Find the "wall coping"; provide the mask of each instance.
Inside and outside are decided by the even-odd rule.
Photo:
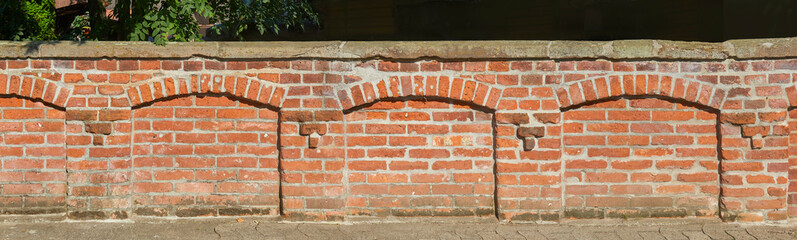
[[[392,59],[401,60],[424,59],[636,59],[693,60],[758,59],[797,57],[797,37],[785,38],[731,40],[717,43],[656,40],[578,41],[374,41],[370,42],[360,41],[288,42],[215,42],[169,43],[165,46],[158,46],[148,42],[104,42],[92,41],[84,42],[60,41],[38,42],[20,42],[0,41],[0,58],[117,58],[121,59],[132,58],[140,59],[153,58],[181,58],[200,57],[220,59],[331,59],[346,60],[369,59]]]

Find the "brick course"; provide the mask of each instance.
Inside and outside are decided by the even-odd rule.
[[[294,59],[118,58],[31,58],[0,58],[0,138],[2,142],[2,213],[64,213],[71,219],[122,219],[137,216],[279,215],[291,220],[340,221],[355,217],[414,216],[454,216],[495,217],[512,221],[556,221],[575,218],[686,217],[720,218],[726,221],[780,222],[797,216],[797,163],[793,159],[797,97],[795,61],[790,59],[714,60],[667,59],[628,61],[620,59],[584,60],[519,58],[470,60],[368,59]]]

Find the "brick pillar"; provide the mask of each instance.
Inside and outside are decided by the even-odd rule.
[[[721,196],[722,218],[726,221],[781,221],[787,219],[787,211],[788,159],[789,134],[785,111],[742,113],[723,113],[721,117],[722,142],[721,167]]]
[[[788,125],[790,133],[789,138],[789,167],[788,174],[789,178],[788,193],[788,209],[789,217],[793,219],[797,217],[797,110],[792,109],[788,112],[789,116],[789,120]]]
[[[129,82],[130,76],[126,74],[85,74],[87,75],[75,74],[68,82],[79,83],[73,91],[73,95],[66,104],[67,180],[68,184],[67,201],[69,219],[124,219],[130,217],[131,202],[130,187],[131,151],[130,147],[131,137],[131,112],[128,99],[124,95],[124,89],[121,85]],[[110,70],[116,70],[117,61],[99,60],[98,66],[102,64],[108,65]],[[128,63],[138,61],[122,61]],[[100,82],[104,85],[95,85]]]
[[[128,217],[130,208],[130,137],[131,129],[129,109],[79,109],[66,109],[67,166],[68,198],[69,218],[78,219],[123,219]]]
[[[282,209],[284,217],[290,220],[315,220],[342,221],[344,214],[344,179],[345,151],[343,141],[343,130],[342,113],[336,111],[329,114],[319,113],[314,114],[310,111],[293,111],[287,110],[280,113],[280,162]]]
[[[287,220],[308,221],[343,221],[345,204],[345,171],[345,151],[343,114],[340,110],[340,106],[329,83],[341,83],[342,77],[336,74],[318,74],[318,72],[307,71],[300,74],[279,74],[278,81],[286,86],[287,90],[280,114],[279,133],[280,169],[281,204],[282,214]],[[337,67],[330,68],[328,61],[293,61],[283,63],[295,70],[338,71]],[[270,62],[272,66],[279,62]]]
[[[561,155],[560,145],[561,125],[555,124],[544,126],[534,125],[529,127],[530,121],[527,113],[507,113],[497,112],[495,116],[496,157],[497,165],[496,169],[497,177],[497,210],[499,219],[507,219],[513,221],[558,221],[561,217],[561,164],[559,160]],[[547,117],[552,117],[553,121],[548,123],[558,123],[560,113],[552,113]]]
[[[495,121],[495,155],[497,180],[496,184],[497,214],[498,218],[513,221],[558,221],[562,216],[562,188],[561,137],[562,129],[560,107],[556,100],[552,86],[561,82],[561,74],[546,75],[530,72],[533,67],[540,71],[549,71],[557,65],[552,61],[541,61],[539,62],[489,62],[488,68],[497,71],[503,70],[499,67],[505,64],[511,69],[521,71],[519,75],[504,74],[495,76],[496,82],[505,88],[496,106]]]

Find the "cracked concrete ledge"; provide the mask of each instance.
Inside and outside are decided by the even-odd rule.
[[[340,60],[383,59],[405,60],[422,59],[633,59],[692,60],[759,59],[797,57],[797,37],[785,38],[732,40],[719,43],[654,40],[578,41],[400,41],[394,42],[376,41],[372,42],[352,41],[296,42],[216,42],[170,43],[165,46],[157,46],[148,42],[99,42],[95,41],[83,42],[60,41],[44,42],[16,42],[0,41],[0,58],[10,59],[23,58],[116,58],[120,59],[131,58],[141,59],[154,58],[181,58],[200,57],[220,59],[332,59]]]

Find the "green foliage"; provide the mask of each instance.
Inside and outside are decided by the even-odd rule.
[[[91,30],[90,23],[90,13],[86,12],[84,15],[80,15],[76,16],[70,26],[71,31],[70,34],[70,39],[80,41],[86,39],[89,35]]]
[[[276,34],[286,29],[304,29],[306,24],[318,24],[317,15],[306,0],[117,0],[111,17],[105,17],[105,8],[110,0],[89,0],[87,14],[78,16],[73,20],[70,31],[63,33],[62,39],[83,40],[112,40],[151,41],[160,46],[172,41],[186,42],[202,40],[196,17],[201,16],[219,24],[212,30],[228,39],[243,39],[242,33],[248,29],[255,29],[262,35],[268,32]],[[54,0],[0,0],[0,19],[4,24],[0,24],[0,39],[21,40],[56,40]]]
[[[0,21],[4,22],[0,26],[0,39],[18,40],[51,40],[56,39],[55,28],[55,17],[54,0],[11,0],[0,2]]]
[[[212,17],[213,12],[211,8],[208,4],[208,0],[141,0],[133,1],[131,5],[129,0],[120,0],[114,10],[115,16],[119,19],[128,40],[133,41],[152,41],[156,44],[163,45],[167,42],[172,41],[200,41],[199,27],[194,15],[195,14],[206,17]]]
[[[31,30],[31,39],[40,40],[49,40],[56,39],[55,28],[55,17],[54,0],[29,0],[23,2],[22,7],[26,18],[26,22],[31,23],[31,21],[33,26],[27,28]]]
[[[231,38],[243,40],[242,33],[253,26],[262,36],[268,31],[278,34],[280,30],[294,28],[298,28],[304,31],[305,24],[318,24],[317,14],[313,10],[309,3],[305,0],[209,0],[215,11],[216,15],[212,20],[221,23],[212,29],[217,34],[226,38]]]
[[[15,1],[4,1],[0,3],[0,20],[6,24],[0,24],[0,39],[17,40],[23,40],[25,33],[25,17],[21,10],[21,2]]]

